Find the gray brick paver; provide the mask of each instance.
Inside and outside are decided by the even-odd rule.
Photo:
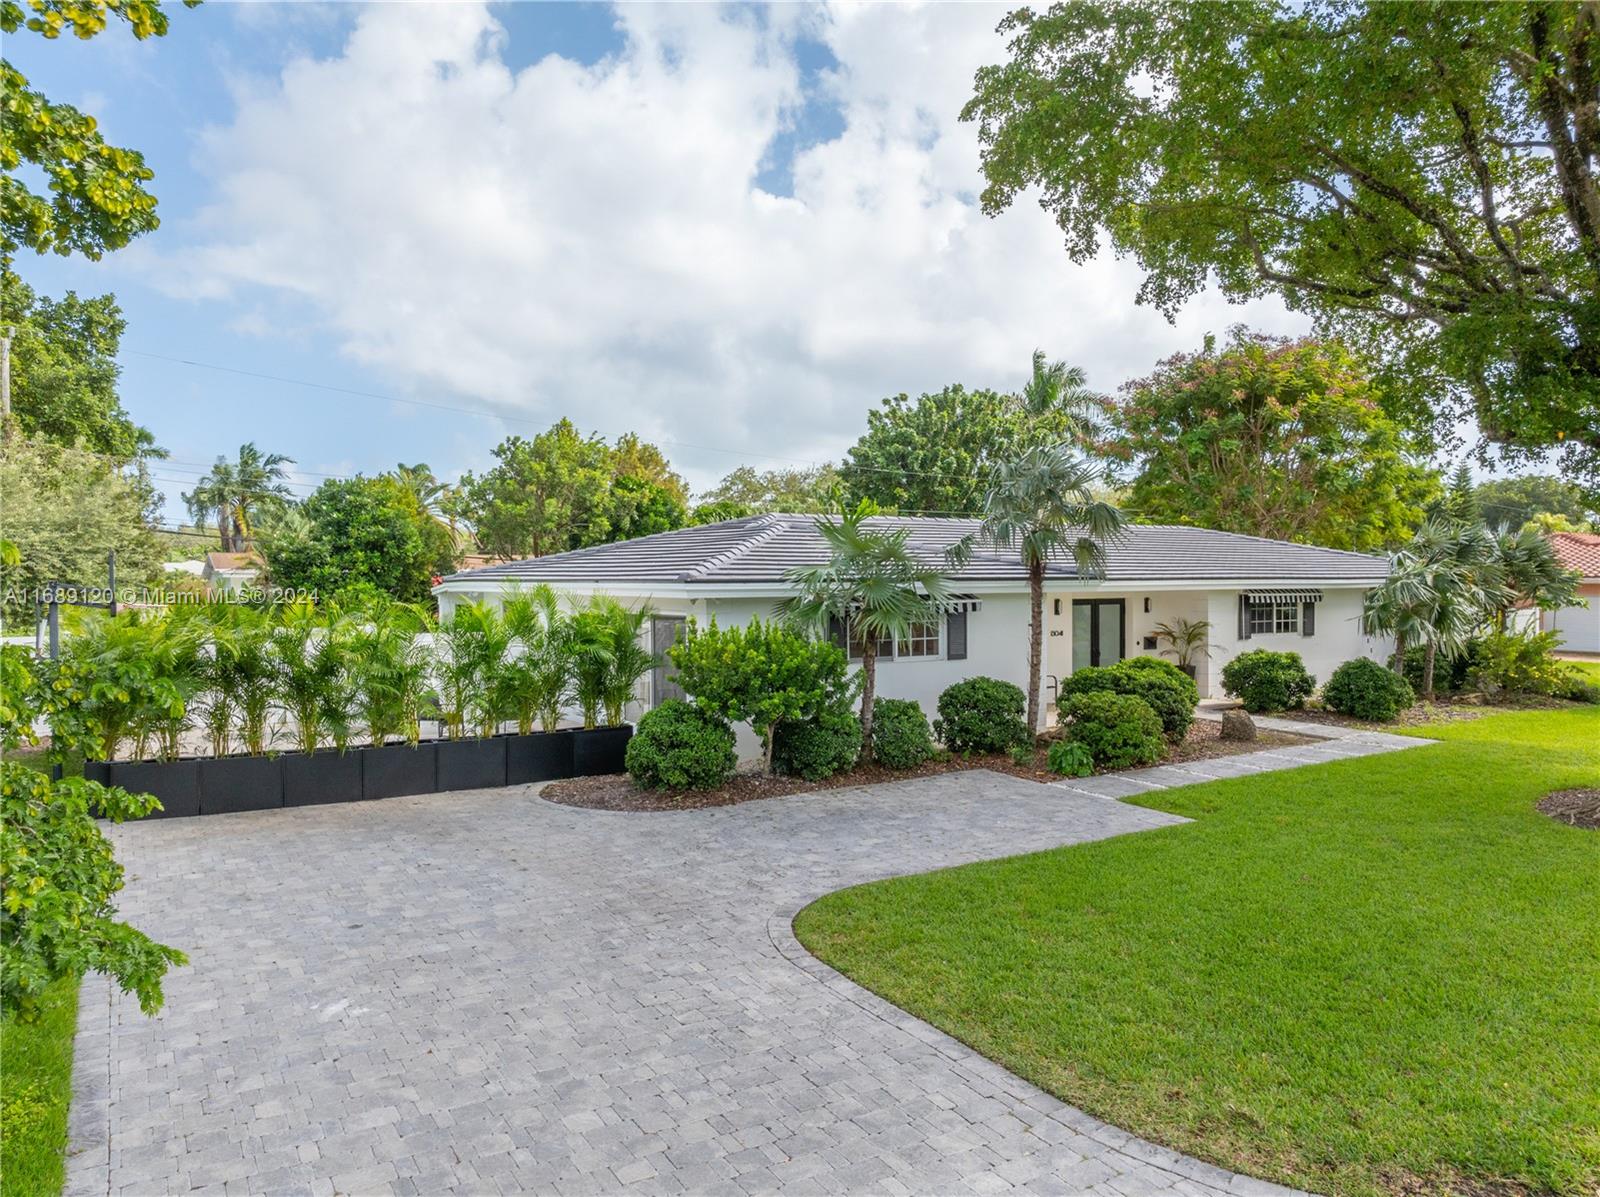
[[[129,879],[122,906],[132,923],[191,954],[191,965],[170,974],[166,1009],[152,1020],[97,978],[84,984],[67,1193],[274,1190],[310,1193],[931,1192],[1071,1191],[1119,1178],[1119,1192],[1223,1192],[1231,1178],[1121,1133],[1049,1097],[827,969],[794,944],[788,918],[815,896],[865,881],[1183,822],[1105,797],[978,771],[699,811],[625,816],[546,803],[529,787],[112,827]],[[1238,1192],[1272,1188],[1238,1177]]]

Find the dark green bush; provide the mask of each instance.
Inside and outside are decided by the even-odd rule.
[[[1357,718],[1382,722],[1391,721],[1415,702],[1415,692],[1405,679],[1377,662],[1367,658],[1355,658],[1335,668],[1325,687],[1323,697],[1328,706],[1335,711]]]
[[[1600,704],[1600,683],[1590,681],[1578,674],[1570,674],[1566,689],[1562,696],[1571,701],[1592,704]]]
[[[930,725],[919,703],[909,700],[878,698],[873,703],[873,753],[877,762],[891,769],[908,769],[916,767],[933,757],[934,747]]]
[[[626,749],[624,764],[638,785],[654,789],[714,789],[726,782],[736,767],[735,734],[727,721],[715,713],[679,700],[669,700],[643,715]]]
[[[1299,708],[1315,692],[1316,680],[1306,669],[1299,653],[1255,650],[1240,655],[1224,665],[1221,676],[1225,692],[1239,698],[1248,712],[1263,713]]]
[[[1112,769],[1151,764],[1161,759],[1166,747],[1160,718],[1147,701],[1134,695],[1099,690],[1072,695],[1061,708],[1069,721],[1066,727],[1067,739],[1084,747],[1098,767]]]
[[[1062,776],[1077,777],[1089,776],[1093,770],[1093,757],[1091,751],[1082,743],[1071,740],[1057,740],[1051,743],[1047,756],[1047,763],[1051,772]]]
[[[1161,719],[1164,734],[1174,742],[1183,739],[1193,722],[1198,701],[1198,691],[1195,682],[1174,665],[1152,657],[1134,657],[1103,667],[1085,667],[1062,680],[1058,694],[1058,704],[1073,696],[1098,691],[1132,695],[1144,699]]]
[[[933,728],[947,749],[953,752],[988,753],[1006,751],[1018,744],[1026,744],[1030,738],[1025,722],[1026,696],[1018,686],[994,678],[979,676],[956,683],[945,689],[938,699],[938,716]]]
[[[822,780],[854,765],[861,753],[862,731],[859,718],[853,711],[836,707],[826,709],[815,720],[782,722],[777,727],[773,763],[775,772],[812,781]]]
[[[1474,684],[1474,675],[1480,663],[1481,640],[1475,639],[1466,643],[1460,651],[1452,655],[1441,652],[1436,654],[1434,676],[1435,691],[1441,693],[1458,693],[1466,690]],[[1403,667],[1405,678],[1415,692],[1421,693],[1426,659],[1426,646],[1414,645],[1406,650]]]

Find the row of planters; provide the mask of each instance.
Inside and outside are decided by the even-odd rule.
[[[1554,656],[1555,634],[1509,630],[1492,632],[1466,641],[1454,652],[1436,654],[1431,678],[1436,690],[1448,696],[1469,691],[1489,696],[1530,695],[1593,703],[1600,702],[1600,688]],[[1397,669],[1363,657],[1344,662],[1333,671],[1320,694],[1323,707],[1348,717],[1375,722],[1390,722],[1416,703],[1429,664],[1424,648],[1415,648],[1408,651]],[[1317,694],[1317,682],[1297,653],[1259,650],[1239,655],[1224,666],[1221,676],[1225,692],[1235,697],[1253,714],[1302,710]]]
[[[914,770],[942,751],[968,757],[1010,752],[1021,763],[1033,764],[1035,740],[1025,721],[1026,696],[1018,686],[988,677],[974,677],[947,687],[938,700],[938,717],[930,723],[918,702],[865,696],[862,674],[851,674],[842,650],[773,622],[722,630],[714,621],[703,629],[694,626],[669,652],[687,701],[671,701],[644,715],[625,755],[628,772],[641,787],[673,791],[718,789],[729,781],[737,764],[734,723],[746,722],[762,741],[767,772],[817,782],[865,763],[891,770]],[[1063,688],[1063,734],[1048,750],[1049,768],[1066,776],[1153,763],[1188,732],[1198,700],[1195,682],[1177,667],[1156,659],[1135,659],[1104,668],[1079,670]]]
[[[86,777],[157,797],[166,817],[391,797],[618,772],[632,728],[624,722],[626,706],[654,660],[638,641],[648,614],[600,597],[573,609],[545,586],[509,598],[500,609],[465,603],[437,627],[419,608],[393,602],[353,612],[301,603],[268,610],[223,604],[85,617],[50,676],[50,720],[55,735],[88,745]],[[564,713],[576,709],[583,727],[561,728]],[[211,751],[184,753],[199,738]]]

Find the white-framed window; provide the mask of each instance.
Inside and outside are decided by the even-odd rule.
[[[936,658],[940,652],[940,625],[938,621],[911,624],[908,635],[899,641],[896,652],[896,658]]]
[[[848,648],[848,658],[853,661],[863,660],[866,639],[852,622],[849,629]],[[876,657],[881,660],[893,660],[893,641],[888,636],[878,636],[876,640]]]
[[[1300,629],[1301,604],[1291,601],[1250,603],[1248,609],[1247,627],[1250,635],[1281,633],[1298,633]]]

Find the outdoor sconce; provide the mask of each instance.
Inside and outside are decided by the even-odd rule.
[[[1152,609],[1151,598],[1146,596],[1143,601],[1143,609],[1145,613],[1150,613]]]
[[[1062,607],[1060,598],[1053,599],[1053,613],[1058,616],[1061,614]]]

